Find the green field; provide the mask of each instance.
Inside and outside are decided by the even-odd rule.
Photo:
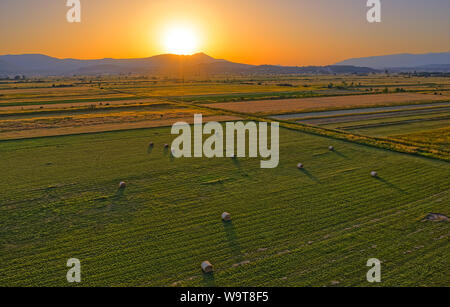
[[[0,142],[0,150],[2,174],[0,208],[0,286],[66,286],[67,258],[80,258],[82,266],[82,286],[366,286],[367,260],[372,257],[382,260],[382,286],[449,286],[450,223],[446,222],[422,222],[430,211],[450,215],[450,164],[443,161],[408,155],[285,129],[280,130],[280,166],[269,171],[260,169],[259,159],[173,159],[163,152],[163,144],[171,142],[169,127],[150,129]],[[215,267],[214,275],[202,275],[199,263],[208,259]],[[233,222],[225,225],[219,217],[225,210],[232,214]],[[122,179],[128,183],[127,189],[121,193],[116,189]],[[299,171],[296,167],[298,162],[305,163],[305,171]],[[370,177],[372,170],[378,171],[380,179]],[[148,149],[149,142],[156,142],[153,150]],[[330,144],[336,148],[335,152],[327,151]]]

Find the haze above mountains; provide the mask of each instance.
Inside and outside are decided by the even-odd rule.
[[[446,53],[412,54],[402,54],[350,59],[328,66],[311,66],[299,67],[295,66],[253,65],[235,63],[225,60],[213,58],[203,53],[187,56],[172,55],[168,54],[136,59],[103,59],[93,60],[59,59],[40,54],[6,55],[0,56],[0,75],[9,75],[20,74],[46,76],[116,74],[124,74],[131,73],[176,75],[182,74],[277,74],[333,74],[348,73],[363,74],[380,72],[386,69],[398,72],[402,71],[407,72],[415,71],[422,72],[450,72],[450,52]]]

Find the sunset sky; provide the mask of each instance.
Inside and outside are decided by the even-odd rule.
[[[125,58],[146,57],[168,52],[168,33],[181,30],[182,36],[193,36],[196,42],[192,52],[204,52],[216,58],[224,58],[232,61],[253,64],[312,65],[331,64],[348,58],[398,53],[450,52],[450,0],[382,0],[382,23],[372,25],[366,21],[366,0],[158,0],[81,0],[82,10],[82,22],[78,24],[66,22],[66,0],[0,0],[0,54],[41,53],[61,58]]]

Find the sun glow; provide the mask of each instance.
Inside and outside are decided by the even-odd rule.
[[[191,29],[184,27],[175,27],[175,28],[168,29],[164,35],[164,43],[165,51],[172,54],[183,55],[190,55],[198,52],[198,38],[195,32]]]

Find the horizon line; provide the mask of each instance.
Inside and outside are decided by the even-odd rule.
[[[164,53],[143,57],[130,57],[118,58],[114,57],[92,58],[88,58],[84,59],[71,57],[59,57],[41,53],[29,52],[31,53],[0,54],[0,56],[16,56],[37,55],[44,56],[60,60],[73,60],[84,61],[107,60],[132,60],[147,59],[159,56],[170,56],[189,57],[199,55],[204,55],[209,57],[215,60],[222,61],[227,61],[231,63],[242,64],[246,65],[259,66],[269,65],[271,66],[294,67],[323,66],[332,66],[344,61],[351,60],[363,59],[377,57],[389,56],[406,55],[422,55],[441,54],[450,53],[450,51],[429,52],[421,53],[413,53],[407,52],[387,54],[376,55],[357,57],[348,57],[333,64],[319,65],[304,64],[302,65],[293,65],[271,64],[266,63],[264,64],[248,64],[240,62],[234,62],[229,60],[216,58],[204,52],[200,51],[195,53],[189,54],[184,54]]]

